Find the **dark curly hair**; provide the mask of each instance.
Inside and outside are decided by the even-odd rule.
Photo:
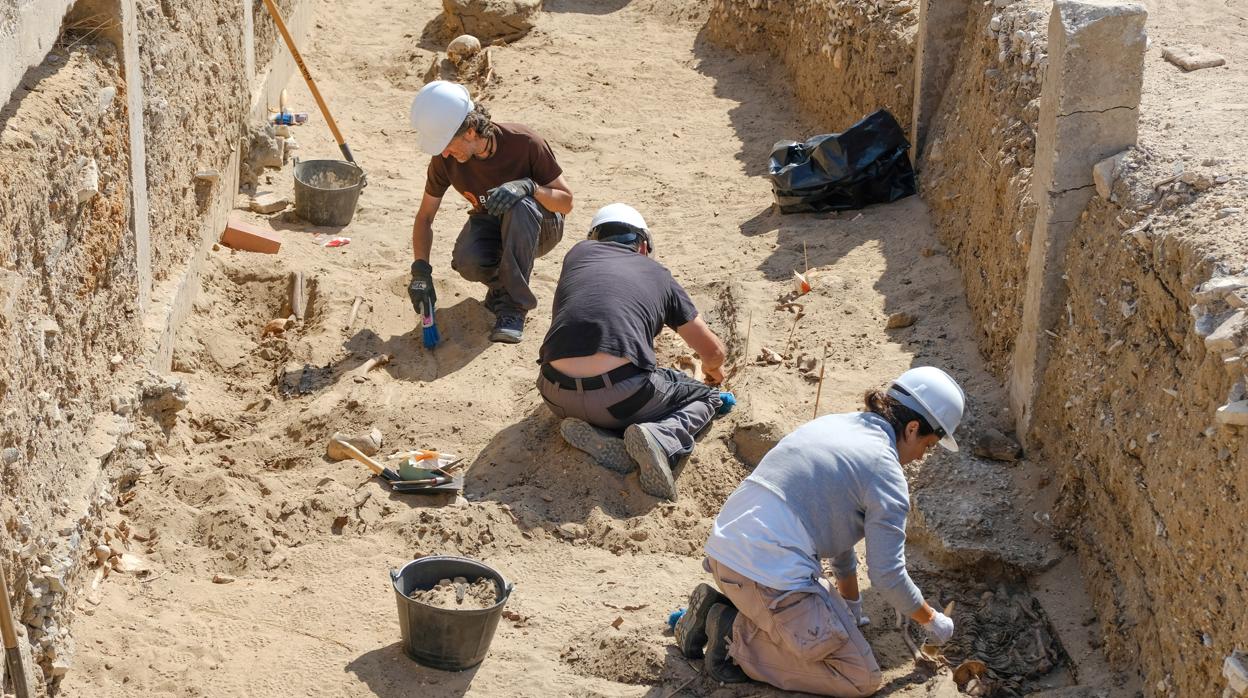
[[[474,129],[480,137],[491,138],[497,135],[499,129],[492,121],[489,111],[484,105],[477,103],[467,115],[455,134],[456,137],[463,134],[470,128]]]

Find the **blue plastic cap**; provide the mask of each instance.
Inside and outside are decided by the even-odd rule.
[[[733,393],[729,392],[720,392],[719,396],[721,400],[721,404],[717,411],[721,415],[729,414],[735,406],[737,402]]]

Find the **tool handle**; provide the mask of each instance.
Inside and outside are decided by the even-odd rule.
[[[359,462],[364,464],[377,475],[385,477],[386,468],[373,459],[363,453],[351,444],[338,438],[336,441],[351,457]]]
[[[332,134],[347,160],[354,163],[353,156],[316,85],[283,20],[278,9],[272,0],[264,0],[265,5],[294,60],[327,122]]]

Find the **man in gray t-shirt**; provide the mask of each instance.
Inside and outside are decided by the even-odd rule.
[[[641,487],[649,494],[671,500],[677,498],[671,463],[693,451],[694,438],[726,404],[722,393],[709,386],[720,383],[725,352],[722,342],[705,324],[689,297],[667,269],[649,257],[654,245],[643,217],[626,204],[610,204],[594,215],[588,240],[578,243],[566,254],[554,299],[552,321],[540,351],[539,390],[551,412],[562,418],[561,433],[570,445],[589,453],[602,466],[624,474],[639,467]],[[653,341],[665,325],[676,331],[701,358],[706,383],[699,382],[676,370],[656,367]]]

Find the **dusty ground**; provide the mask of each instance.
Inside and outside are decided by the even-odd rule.
[[[578,198],[565,240],[533,272],[542,310],[531,315],[523,345],[492,345],[484,339],[492,318],[479,303],[483,290],[450,271],[449,256],[465,207],[449,196],[435,226],[434,259],[445,345],[426,353],[405,294],[411,221],[428,159],[417,153],[405,114],[433,54],[420,38],[439,9],[438,2],[318,3],[318,23],[304,51],[370,183],[353,224],[343,231],[312,231],[286,214],[272,218],[286,240],[277,258],[216,250],[194,316],[180,338],[174,367],[191,387],[192,404],[120,508],[132,549],[155,568],[145,577],[113,575],[81,600],[76,664],[60,695],[423,695],[771,695],[759,685],[721,690],[675,652],[663,622],[703,577],[699,551],[722,500],[749,471],[736,454],[753,433],[796,425],[813,414],[816,386],[794,365],[742,367],[731,380],[741,407],[714,425],[678,476],[679,502],[662,504],[641,492],[635,479],[606,472],[564,445],[534,388],[535,360],[561,258],[599,206],[621,199],[639,207],[655,231],[659,260],[672,267],[741,364],[761,347],[828,358],[819,412],[855,409],[861,393],[919,362],[946,366],[971,394],[970,434],[984,426],[1007,427],[1002,391],[980,363],[956,271],[935,240],[925,206],[917,198],[841,216],[781,216],[772,212],[769,185],[759,176],[774,140],[821,130],[797,115],[780,79],[762,64],[707,46],[691,13],[612,2],[550,1],[533,35],[494,52],[496,79],[483,93],[498,119],[526,122],[548,137]],[[1095,649],[1057,646],[1043,617],[1078,626],[1077,570],[1066,561],[1041,610],[1024,584],[987,582],[987,570],[1041,570],[1054,559],[1022,523],[1035,493],[1008,507],[1016,481],[1033,477],[1036,465],[1009,469],[966,456],[932,462],[913,474],[954,529],[992,550],[970,559],[937,543],[935,560],[963,565],[961,574],[912,551],[915,572],[933,601],[956,600],[965,633],[950,653],[983,653],[1028,680],[1019,690],[1066,686],[1069,672],[1035,670]],[[389,569],[431,552],[470,555],[493,565],[517,586],[486,662],[473,671],[451,675],[419,667],[402,656]],[[324,443],[334,431],[365,433],[376,425],[386,436],[382,453],[431,446],[469,458],[463,499],[391,494],[359,464],[325,460]],[[885,695],[924,696],[949,692],[948,679],[917,670],[882,601],[868,590],[869,637],[886,671]],[[261,340],[264,323],[284,314],[287,273],[293,269],[311,277],[310,311],[303,326]],[[801,319],[775,307],[806,255],[816,278]],[[304,158],[337,156],[322,119],[296,129]],[[886,317],[901,310],[919,316],[913,327],[885,331]],[[334,232],[353,238],[346,248],[322,248],[313,235]],[[386,367],[360,375],[360,364],[383,350],[396,358]],[[296,109],[314,111],[303,85],[290,85]],[[359,318],[349,331],[343,327],[355,295],[365,298]],[[678,342],[666,337],[661,358],[676,359]],[[273,188],[289,188],[289,168],[274,175]]]

